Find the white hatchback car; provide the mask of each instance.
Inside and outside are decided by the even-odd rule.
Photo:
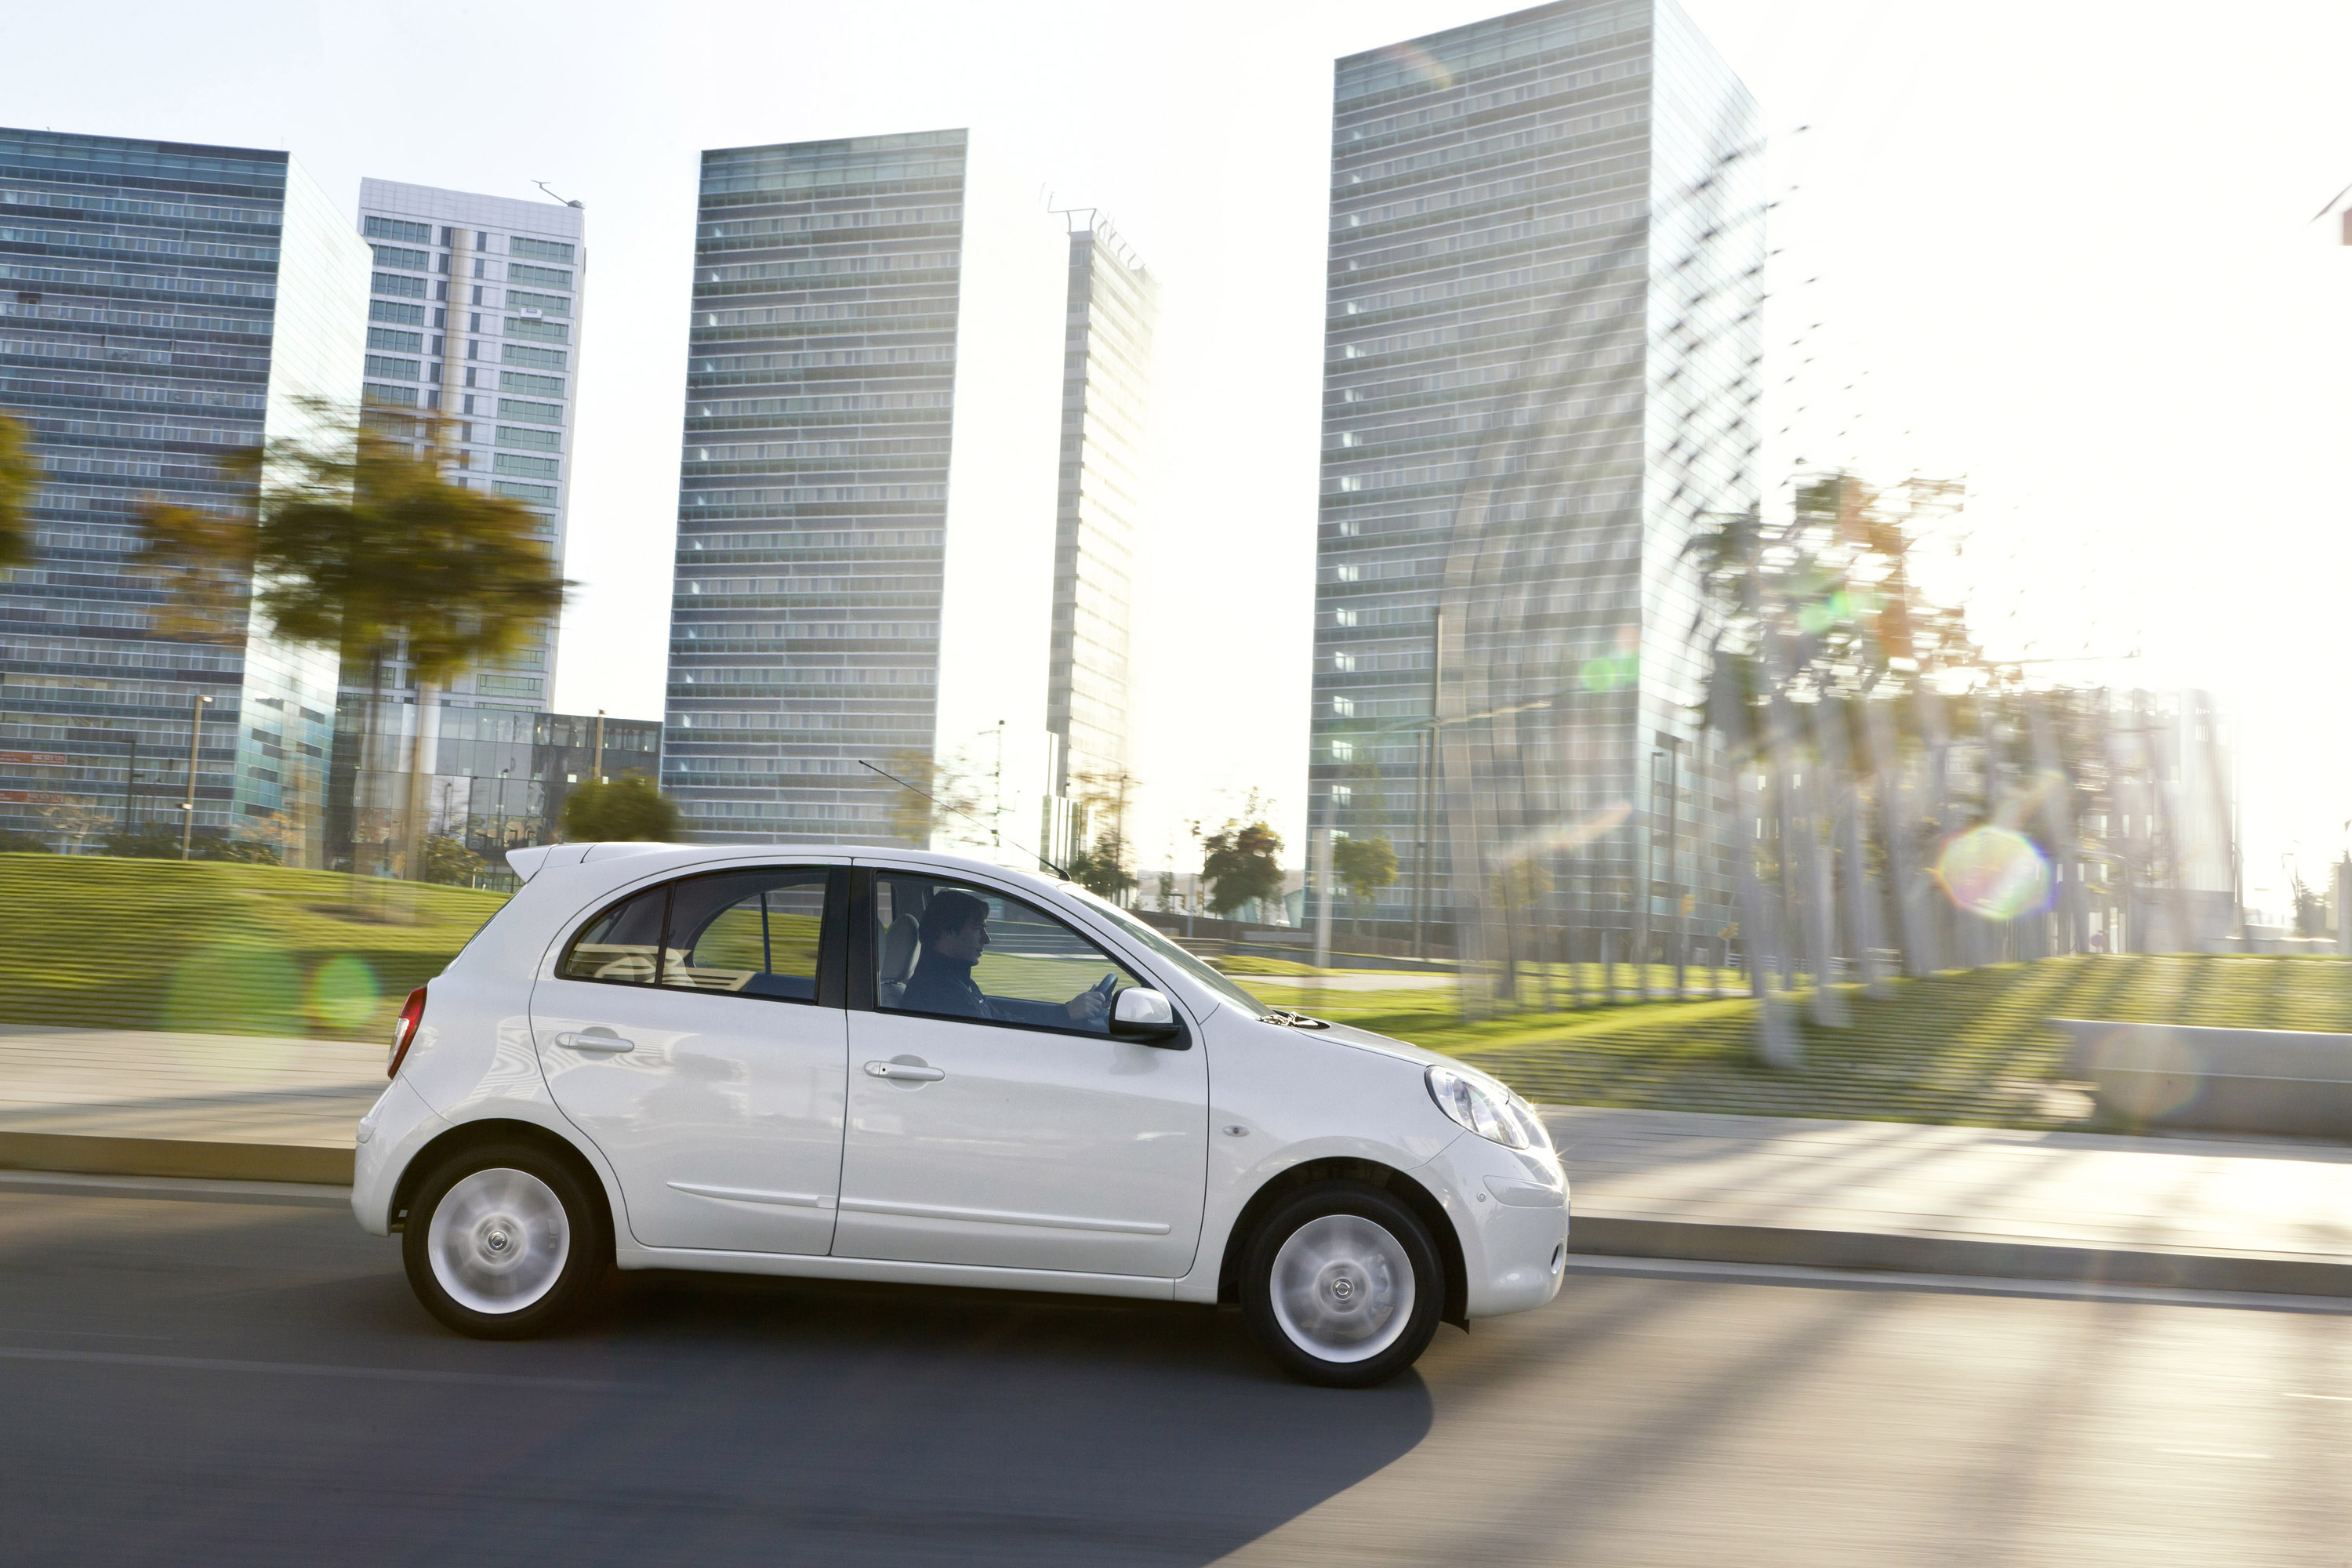
[[[580,1305],[611,1265],[929,1283],[1239,1304],[1257,1341],[1292,1373],[1327,1385],[1372,1385],[1412,1363],[1439,1325],[1541,1306],[1559,1289],[1569,1222],[1566,1181],[1540,1120],[1499,1081],[1416,1047],[1269,1008],[1140,921],[1074,886],[945,855],[842,847],[792,848],[609,843],[511,852],[524,886],[400,1016],[384,1093],[359,1124],[353,1211],[369,1233],[403,1232],[406,1272],[425,1307],[462,1333],[516,1338],[546,1330]]]

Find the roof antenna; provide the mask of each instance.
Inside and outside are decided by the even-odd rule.
[[[534,184],[552,199],[562,203],[569,207],[584,210],[584,204],[578,200],[566,200],[552,191],[545,181],[533,181]]]

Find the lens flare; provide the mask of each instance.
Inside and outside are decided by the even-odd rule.
[[[307,1010],[311,1018],[331,1028],[349,1031],[364,1028],[374,1017],[382,996],[374,972],[365,960],[354,954],[341,954],[327,960],[312,975],[306,988]]]
[[[1946,843],[1935,872],[1948,896],[1959,909],[1989,920],[2007,921],[2047,908],[2053,888],[2052,868],[2036,847],[2023,836],[2006,828],[1985,825],[1957,835]]]

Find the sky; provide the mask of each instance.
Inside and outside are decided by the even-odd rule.
[[[537,180],[586,205],[589,241],[569,561],[557,707],[650,718],[661,713],[698,153],[704,148],[966,125],[995,138],[1062,205],[1105,209],[1161,279],[1155,517],[1137,613],[1138,852],[1147,865],[1190,858],[1187,821],[1223,822],[1256,792],[1295,847],[1302,838],[1332,59],[1498,13],[1491,0],[1290,0],[1282,5],[965,3],[572,5],[527,11],[436,0],[382,6],[116,0],[98,64],[85,15],[60,5],[0,9],[9,122],[66,131],[288,149],[346,205],[362,174],[530,198]],[[1843,466],[1885,484],[1916,474],[1966,480],[1969,500],[1934,574],[1992,650],[2061,678],[2221,690],[2241,712],[2249,900],[2274,907],[2287,855],[2309,875],[2347,847],[2352,742],[2335,719],[2352,553],[2341,472],[2352,399],[2352,252],[2321,206],[2352,174],[2341,63],[2352,56],[2352,7],[2337,3],[2207,6],[1988,0],[1966,7],[1824,0],[1683,0],[1764,108],[1770,179],[1766,477]]]

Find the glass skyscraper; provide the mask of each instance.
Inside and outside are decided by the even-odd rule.
[[[532,510],[557,561],[562,559],[585,266],[584,212],[578,206],[507,198],[368,178],[361,183],[359,222],[373,259],[364,394],[373,425],[395,431],[415,426],[410,410],[445,414],[460,480],[523,501]],[[443,695],[447,705],[545,710],[551,706],[557,626],[550,621],[530,647],[499,664],[457,676]],[[372,670],[345,670],[344,690],[353,696],[372,689]],[[396,660],[385,672],[391,689],[411,684]]]
[[[1070,236],[1035,191],[979,157],[967,132],[954,130],[706,152],[700,184],[664,767],[690,837],[752,842],[876,841],[906,831],[909,792],[883,774],[916,773],[965,806],[929,830],[945,841],[1029,848],[1051,781],[1046,689]]]
[[[119,827],[181,826],[194,737],[196,833],[267,844],[291,863],[318,865],[337,679],[335,654],[279,644],[257,626],[230,642],[178,638],[160,624],[164,596],[131,563],[134,510],[149,501],[233,510],[252,504],[215,466],[229,451],[305,432],[304,397],[359,401],[369,254],[344,216],[284,153],[0,129],[0,407],[29,424],[46,477],[34,508],[37,559],[0,584],[0,826],[34,833],[62,847]]]
[[[1158,281],[1098,211],[1070,211],[1069,285],[1046,721],[1055,740],[1053,793],[1061,808],[1048,826],[1046,853],[1059,861],[1088,831],[1076,806],[1087,797],[1113,803],[1125,799],[1130,766],[1130,625],[1139,535],[1144,522],[1151,345],[1158,310]]]
[[[1669,957],[1680,940],[1713,940],[1730,921],[1736,832],[1729,781],[1698,717],[1707,656],[1687,543],[1696,527],[1755,506],[1763,233],[1757,106],[1672,0],[1568,0],[1377,49],[1337,62],[1311,760],[1313,823],[1393,843],[1401,870],[1363,928],[1490,961],[1643,951]]]

